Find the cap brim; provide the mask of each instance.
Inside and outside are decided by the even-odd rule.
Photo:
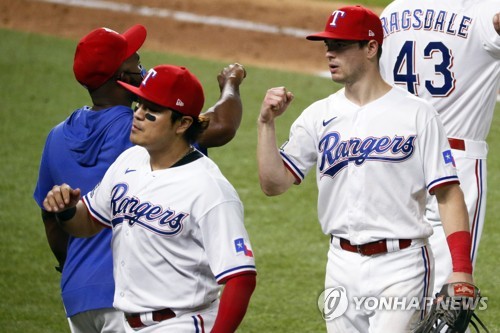
[[[326,33],[324,32],[319,32],[321,33],[317,33],[310,35],[309,34],[306,38],[307,40],[316,41],[328,39],[333,37],[326,36]],[[327,34],[330,35],[332,34]]]
[[[359,38],[355,36],[351,35],[345,35],[331,32],[327,31],[322,31],[324,32],[320,32],[310,35],[309,34],[306,38],[307,40],[316,41],[320,41],[328,39],[347,40],[351,40],[355,41],[360,40],[364,40],[363,38]]]
[[[126,59],[127,59],[139,50],[139,49],[143,44],[145,40],[147,35],[147,31],[145,27],[139,24],[133,26],[123,33],[123,37],[127,40],[128,46],[126,55]]]
[[[136,87],[122,81],[117,80],[118,84],[119,84],[126,89],[141,98],[150,102],[166,108],[171,108],[158,102],[157,102],[153,96],[148,96],[145,92],[140,89],[140,87]]]
[[[141,97],[143,97],[141,92],[139,88],[132,85],[126,83],[122,81],[117,80],[118,84],[119,84],[126,89],[131,92]]]
[[[144,99],[149,101],[151,99],[146,95],[145,95],[143,91],[141,91],[139,87],[136,87],[127,83],[118,80],[117,82],[123,87],[127,90]]]

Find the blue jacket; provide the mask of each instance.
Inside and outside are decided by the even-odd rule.
[[[72,187],[81,189],[82,195],[92,190],[98,183],[104,175],[107,169],[124,150],[132,146],[129,139],[133,115],[132,109],[124,106],[117,106],[96,112],[86,107],[74,111],[70,117],[52,129],[47,138],[42,155],[38,181],[34,193],[34,198],[40,207],[48,191],[55,185],[66,183]],[[67,257],[62,274],[61,285],[63,303],[68,317],[89,310],[113,307],[114,287],[112,257],[110,245],[112,230],[105,229],[91,238],[69,238]]]

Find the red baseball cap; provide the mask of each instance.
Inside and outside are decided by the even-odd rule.
[[[138,96],[148,101],[176,111],[184,115],[190,116],[197,118],[202,110],[204,103],[204,94],[202,86],[197,77],[184,67],[180,67],[171,65],[159,65],[149,70],[139,87],[133,86],[124,82],[118,81],[121,85]]]
[[[375,13],[368,9],[358,5],[354,6],[346,6],[334,11],[328,19],[324,31],[313,34],[306,37],[309,40],[315,41],[329,39],[354,40],[376,40],[381,46],[383,41],[383,31],[380,19]]]
[[[108,28],[99,28],[92,31],[81,39],[77,46],[74,59],[73,69],[75,77],[80,83],[90,90],[98,88],[111,78],[123,63],[127,59],[135,53],[142,45],[146,38],[147,32],[144,26],[137,24],[130,28],[122,34]]]

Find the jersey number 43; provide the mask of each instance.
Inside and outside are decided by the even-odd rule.
[[[455,78],[451,69],[453,65],[453,56],[451,51],[441,42],[429,42],[424,49],[423,55],[424,63],[428,61],[430,66],[434,63],[434,69],[437,80],[424,80],[425,89],[434,97],[445,97],[452,93],[455,88]],[[401,85],[405,85],[408,91],[418,96],[418,89],[420,85],[419,75],[416,69],[416,55],[415,57],[416,41],[406,41],[403,45],[397,57],[395,65],[393,69],[394,83]]]

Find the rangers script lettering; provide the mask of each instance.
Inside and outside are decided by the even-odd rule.
[[[111,206],[114,217],[112,221],[113,227],[126,221],[132,226],[137,223],[141,227],[163,236],[173,236],[179,234],[183,227],[182,222],[190,214],[184,213],[175,214],[175,211],[168,209],[164,210],[160,205],[154,205],[149,202],[142,203],[138,198],[126,196],[128,189],[128,184],[120,183],[113,187],[111,198]],[[160,228],[156,227],[153,222],[156,221]]]
[[[351,138],[350,140],[342,141],[339,132],[334,132],[328,134],[321,139],[319,143],[319,150],[322,154],[319,170],[322,175],[327,175],[333,178],[341,170],[347,166],[348,162],[353,162],[358,166],[362,165],[366,160],[389,162],[399,162],[404,161],[410,158],[414,151],[414,143],[416,136],[412,135],[407,138],[400,136],[395,136],[392,140],[387,136],[379,138],[373,137],[369,137],[363,140],[356,138]],[[388,156],[384,153],[390,152],[393,156]]]

